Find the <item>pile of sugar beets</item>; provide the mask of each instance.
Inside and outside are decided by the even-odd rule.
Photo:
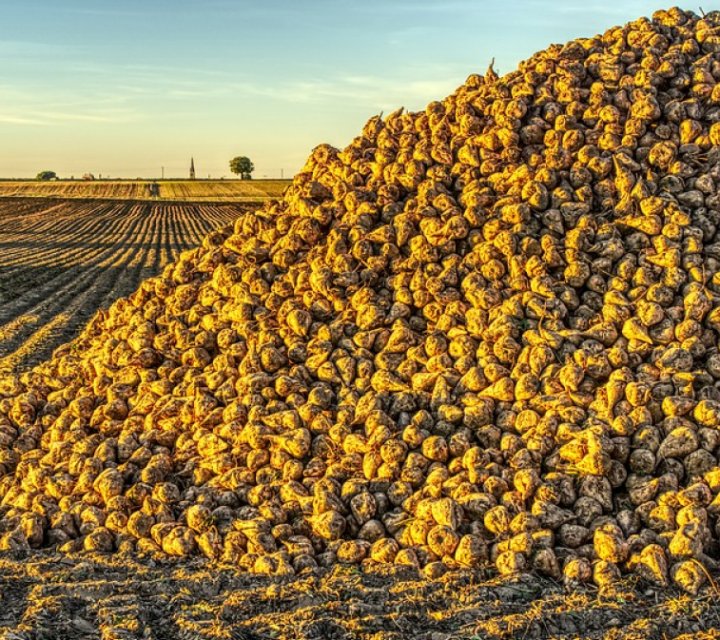
[[[415,565],[432,578],[449,569],[494,565],[499,573],[537,572],[575,584],[592,581],[603,587],[625,573],[697,592],[720,557],[720,17],[671,10],[537,53],[508,75],[473,75],[451,95],[419,112],[373,117],[345,150],[318,145],[282,199],[240,217],[106,311],[99,311],[80,336],[31,372],[4,376],[0,384],[0,549],[48,548],[132,553],[199,554],[258,573],[291,574],[337,563]]]

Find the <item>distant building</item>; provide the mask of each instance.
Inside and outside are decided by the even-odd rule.
[[[191,161],[189,175],[190,179],[193,180],[195,179],[196,175],[195,176],[194,158],[191,157]]]

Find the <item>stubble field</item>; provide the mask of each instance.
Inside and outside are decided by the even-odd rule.
[[[269,198],[280,197],[289,183],[288,180],[260,179],[254,180],[158,180],[159,194],[154,199],[150,192],[151,180],[125,180],[121,181],[105,180],[92,181],[64,180],[44,182],[28,181],[0,181],[0,198],[9,197],[51,197],[74,198],[183,200],[215,202],[221,201],[244,202],[261,202]]]

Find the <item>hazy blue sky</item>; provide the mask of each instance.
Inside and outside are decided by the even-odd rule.
[[[163,165],[167,176],[185,176],[193,154],[199,176],[230,176],[227,163],[233,155],[249,155],[256,163],[256,177],[290,175],[299,169],[312,148],[321,141],[344,147],[357,133],[369,116],[401,106],[414,110],[453,91],[471,73],[484,71],[493,56],[500,74],[511,70],[522,59],[554,42],[591,35],[658,9],[658,0],[356,0],[0,0],[0,176],[32,177],[41,169],[53,169],[63,177],[87,172],[121,177],[158,176]],[[705,0],[702,8],[709,10],[719,3]]]

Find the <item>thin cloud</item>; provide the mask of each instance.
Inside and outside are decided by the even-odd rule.
[[[341,78],[329,82],[317,80],[294,83],[274,88],[244,85],[246,89],[258,94],[290,102],[319,102],[328,98],[351,100],[362,103],[386,106],[404,102],[410,104],[451,92],[458,83],[455,79],[403,81],[393,78],[369,77],[363,82],[354,81],[348,82]]]
[[[0,113],[0,123],[4,124],[23,125],[42,125],[47,124],[42,121],[35,118],[30,118]]]
[[[179,69],[171,66],[120,65],[112,70],[118,94],[104,96],[104,102],[110,105],[122,100],[129,106],[156,95],[158,99],[177,102],[231,96],[240,100],[244,97],[253,96],[281,102],[309,104],[339,100],[372,107],[385,108],[391,105],[423,103],[432,98],[450,93],[467,75],[469,71],[453,65],[407,66],[403,77],[380,76],[367,74],[327,77],[312,74],[302,78],[270,83],[238,78],[239,73],[219,70],[182,69],[182,77],[178,77]],[[105,77],[109,72],[106,66],[101,72]]]
[[[129,105],[121,106],[127,101],[123,98],[99,94],[89,94],[80,99],[75,96],[70,100],[42,91],[21,91],[16,89],[9,93],[0,113],[0,124],[40,126],[80,123],[117,124],[137,121],[142,118],[141,112]]]
[[[302,79],[276,83],[270,85],[247,80],[238,82],[227,79],[221,86],[198,79],[194,88],[188,86],[169,92],[177,97],[201,96],[209,92],[219,95],[256,96],[284,102],[309,104],[333,101],[351,101],[357,105],[385,108],[389,106],[411,105],[449,94],[462,82],[469,72],[463,68],[438,65],[433,68],[408,68],[406,77],[362,75],[340,76],[329,78],[310,77]]]
[[[111,115],[87,114],[67,112],[33,112],[28,116],[21,116],[10,113],[0,114],[0,124],[4,124],[38,126],[44,126],[75,123],[73,122],[80,122],[102,124],[119,124],[135,122],[143,118],[137,114],[119,114]]]
[[[38,117],[51,121],[60,122],[76,122],[99,123],[123,123],[135,121],[139,119],[138,115],[129,111],[126,112],[122,111],[102,113],[103,112],[93,113],[86,113],[66,112],[53,111],[49,112],[42,112],[38,113]]]

